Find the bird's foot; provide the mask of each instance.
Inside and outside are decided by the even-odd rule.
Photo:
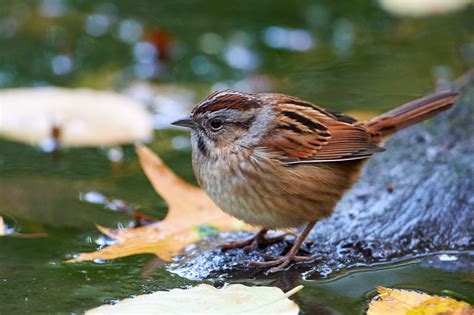
[[[275,273],[281,271],[285,269],[293,262],[306,262],[314,260],[316,258],[313,256],[299,256],[294,253],[290,252],[283,256],[279,256],[265,255],[263,256],[267,259],[271,259],[268,261],[247,261],[248,265],[252,266],[261,267],[272,267],[266,273]]]
[[[258,248],[269,246],[269,245],[283,241],[288,233],[287,233],[273,237],[265,237],[267,230],[263,229],[256,234],[252,237],[243,241],[224,244],[220,246],[221,250],[225,251],[231,249],[239,248],[243,248],[244,252],[247,253],[251,250]]]
[[[310,261],[315,259],[315,257],[299,256],[296,255],[303,242],[315,224],[317,222],[313,221],[308,223],[301,235],[297,239],[291,249],[283,256],[275,256],[267,255],[264,257],[271,260],[263,262],[259,261],[250,261],[246,262],[251,266],[264,267],[272,267],[266,273],[273,273],[281,271],[285,269],[289,265],[293,262],[301,262]]]

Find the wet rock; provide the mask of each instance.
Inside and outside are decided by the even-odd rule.
[[[361,181],[341,200],[332,216],[317,223],[301,253],[315,255],[316,259],[312,263],[292,265],[290,272],[304,272],[305,278],[319,278],[352,268],[405,259],[416,256],[448,250],[465,251],[474,249],[474,143],[474,89],[469,89],[451,111],[440,114],[430,121],[399,132],[386,145],[387,151],[377,155],[366,164]],[[186,278],[196,279],[211,278],[216,279],[248,278],[257,277],[265,270],[245,266],[244,260],[264,260],[263,254],[279,255],[289,249],[294,239],[290,238],[285,241],[263,249],[256,249],[247,254],[239,249],[223,252],[216,246],[221,243],[250,236],[250,233],[221,233],[207,238],[188,249],[183,256],[177,257],[168,269]]]

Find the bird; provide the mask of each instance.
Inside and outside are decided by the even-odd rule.
[[[249,261],[248,265],[266,268],[269,273],[278,272],[290,267],[294,263],[308,261],[313,258],[296,254],[318,220],[330,216],[339,200],[359,179],[362,167],[371,156],[384,151],[385,141],[396,132],[427,119],[450,108],[460,95],[454,91],[441,91],[412,101],[366,121],[360,122],[350,116],[330,110],[293,96],[275,93],[246,93],[230,90],[225,90],[212,93],[195,106],[189,115],[171,124],[191,129],[192,165],[198,184],[223,211],[251,225],[261,227],[260,231],[248,239],[223,245],[222,249],[265,246],[281,239],[266,237],[266,231],[306,226],[285,255],[269,257],[266,261]]]

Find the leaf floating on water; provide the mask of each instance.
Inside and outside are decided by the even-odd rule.
[[[89,89],[72,89],[52,87],[45,87],[41,88],[29,88],[7,89],[0,91],[0,119],[0,136],[24,143],[47,146],[48,141],[57,140],[64,146],[108,146],[149,140],[152,136],[152,118],[142,105],[130,98],[114,92],[97,91]]]
[[[159,291],[151,294],[141,295],[131,299],[125,299],[113,305],[104,305],[86,312],[87,315],[110,314],[202,314],[280,314],[290,315],[299,313],[299,306],[292,301],[288,297],[294,294],[303,288],[303,286],[299,286],[286,293],[275,287],[250,287],[239,284],[235,284],[227,286],[221,289],[217,289],[207,284],[202,284],[190,289],[174,289],[170,291]]]
[[[378,296],[373,299],[369,305],[367,315],[383,315],[387,314],[400,315],[416,315],[420,314],[427,315],[443,314],[450,315],[463,315],[474,314],[474,308],[465,302],[458,301],[448,297],[432,296],[427,294],[409,290],[392,289],[383,287],[377,287]]]
[[[145,226],[131,229],[111,229],[98,226],[99,230],[104,234],[117,241],[117,243],[106,247],[98,251],[89,253],[83,253],[68,262],[74,262],[99,259],[108,260],[138,254],[154,254],[167,261],[180,252],[183,247],[200,239],[205,235],[219,231],[250,229],[250,227],[220,210],[202,190],[186,182],[173,173],[162,161],[159,157],[146,147],[136,147],[142,168],[156,191],[169,204],[169,212],[163,221]]]

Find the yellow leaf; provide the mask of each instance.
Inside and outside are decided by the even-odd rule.
[[[156,255],[167,262],[185,246],[200,239],[203,235],[203,231],[251,229],[250,227],[221,211],[201,189],[189,184],[174,174],[162,161],[159,157],[146,147],[138,146],[136,150],[145,173],[155,189],[169,205],[169,212],[163,221],[146,226],[125,230],[121,229],[115,230],[99,226],[98,229],[104,234],[116,240],[117,243],[104,248],[98,251],[89,253],[83,253],[68,262],[74,262],[98,259],[108,260],[131,255],[147,253]]]
[[[236,314],[299,314],[299,306],[287,298],[302,289],[304,286],[298,286],[285,294],[279,288],[258,286],[259,287],[250,287],[239,284],[234,284],[218,289],[206,284],[202,284],[190,289],[174,289],[170,291],[159,291],[151,294],[141,295],[131,299],[125,299],[113,305],[104,305],[86,312],[86,315],[113,314]]]
[[[383,287],[378,287],[377,289],[378,295],[370,303],[367,315],[380,315],[385,314],[402,315],[433,315],[437,314],[454,315],[461,315],[474,314],[474,309],[468,303],[455,300],[448,297],[432,296],[427,294],[409,290],[392,289]]]

